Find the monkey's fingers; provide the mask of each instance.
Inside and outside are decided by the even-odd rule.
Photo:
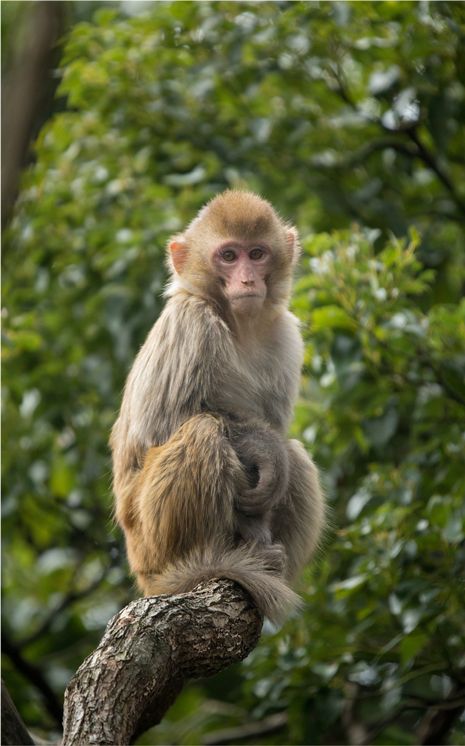
[[[280,543],[275,543],[265,546],[261,545],[255,540],[250,546],[250,551],[256,553],[257,557],[261,557],[266,564],[268,571],[280,575],[284,574],[286,567],[286,552],[284,546]]]

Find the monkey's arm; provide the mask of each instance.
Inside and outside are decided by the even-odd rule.
[[[143,451],[152,446],[162,444],[191,416],[214,408],[217,382],[224,378],[224,371],[233,355],[229,329],[209,305],[198,298],[187,296],[181,300],[171,300],[150,332],[135,361],[127,381],[119,420],[127,425],[127,439]]]
[[[135,361],[127,380],[119,416],[113,428],[110,442],[112,446],[117,519],[124,527],[132,525],[138,512],[136,501],[144,475],[144,465],[149,448],[165,444],[178,431],[182,424],[197,414],[215,410],[217,382],[223,378],[233,354],[229,330],[218,315],[201,299],[187,296],[181,300],[171,300],[150,332]],[[182,468],[182,459],[173,468]]]
[[[247,422],[229,423],[229,429],[231,443],[245,469],[251,486],[239,496],[236,502],[237,509],[246,515],[252,516],[262,514],[273,507],[285,498],[288,486],[289,472],[289,461],[286,442],[282,436],[264,423],[252,420]]]
[[[321,540],[325,524],[325,502],[318,475],[318,470],[301,443],[295,440],[290,440],[287,445],[289,460],[289,482],[287,499],[279,505],[273,515],[272,528],[274,539],[284,545],[287,557],[286,577],[291,581],[294,579],[315,552]]]

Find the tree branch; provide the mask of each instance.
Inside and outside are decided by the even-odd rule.
[[[50,632],[51,625],[59,614],[77,601],[81,600],[92,594],[98,588],[105,578],[108,573],[109,567],[105,567],[104,571],[99,575],[97,579],[81,590],[70,590],[65,594],[61,600],[47,615],[40,624],[39,627],[27,636],[16,642],[16,647],[21,650],[34,643],[46,634]]]
[[[462,214],[465,214],[465,204],[458,193],[454,185],[446,172],[442,168],[432,152],[424,144],[415,128],[407,130],[408,136],[417,147],[417,157],[423,161],[436,175],[439,180],[447,190]]]
[[[140,599],[129,604],[110,621],[98,647],[83,663],[71,681],[65,694],[63,746],[96,743],[100,746],[132,743],[138,735],[159,722],[179,694],[187,679],[209,676],[246,657],[259,640],[262,618],[246,591],[231,581],[222,579],[203,583],[190,593]]]
[[[2,698],[1,708],[2,744],[6,746],[20,745],[24,746],[29,745],[33,745],[34,743],[21,718],[2,679],[1,686],[1,700]]]
[[[52,70],[57,60],[55,48],[64,30],[67,4],[48,1],[32,4],[26,16],[26,21],[21,29],[24,41],[14,53],[11,68],[7,70],[2,88],[2,154],[3,158],[1,194],[2,198],[2,227],[10,216],[17,194],[21,168],[25,165],[30,140],[40,125],[41,114],[46,113],[58,81],[53,79]]]
[[[423,745],[444,744],[454,724],[459,718],[464,710],[464,701],[465,689],[456,685],[447,699],[434,705],[428,710],[418,726],[417,733],[418,743]]]
[[[39,691],[44,703],[46,710],[59,726],[62,720],[62,707],[55,693],[41,671],[40,667],[28,661],[24,656],[22,651],[9,637],[7,631],[3,628],[1,637],[2,649],[3,653],[8,656],[10,660],[20,674]]]
[[[202,741],[203,746],[227,746],[241,740],[248,740],[276,733],[282,730],[288,724],[288,716],[287,712],[279,712],[269,716],[258,722],[247,723],[241,726],[221,729],[209,733]]]

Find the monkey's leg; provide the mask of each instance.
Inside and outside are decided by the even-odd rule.
[[[287,499],[277,506],[273,514],[272,525],[273,539],[282,543],[285,547],[287,558],[286,576],[289,580],[293,580],[312,555],[317,547],[321,536],[325,521],[325,506],[317,469],[300,442],[291,439],[288,443],[289,465],[289,483]]]
[[[247,487],[245,472],[225,434],[222,419],[208,414],[195,416],[184,423],[164,445],[149,449],[137,483],[136,494],[142,545],[140,555],[142,565],[136,562],[131,563],[134,571],[138,574],[141,587],[147,593],[156,592],[155,574],[159,573],[170,563],[186,556],[197,547],[205,547],[215,542],[225,546],[232,544],[235,524],[234,502],[237,492]]]

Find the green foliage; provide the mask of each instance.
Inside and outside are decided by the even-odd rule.
[[[279,732],[252,738],[254,743],[343,743],[355,738],[373,743],[417,743],[428,706],[442,703],[456,718],[465,679],[463,622],[465,402],[465,307],[463,301],[464,136],[465,86],[463,10],[459,3],[168,2],[152,4],[133,18],[106,3],[91,22],[75,24],[65,44],[60,89],[64,109],[45,124],[35,147],[37,161],[25,174],[16,214],[4,240],[4,631],[14,650],[6,659],[4,673],[27,723],[50,732],[59,725],[43,709],[44,687],[36,676],[25,676],[24,660],[35,665],[60,702],[66,681],[101,634],[104,623],[130,596],[121,538],[112,528],[108,437],[129,363],[162,305],[164,243],[203,202],[225,186],[247,185],[268,197],[302,231],[303,257],[294,302],[307,341],[303,387],[293,427],[323,468],[333,523],[318,565],[304,577],[306,612],[275,633],[269,631],[245,665],[186,692],[162,726],[144,739],[150,743],[199,743],[206,732],[287,711]],[[465,743],[453,716],[441,737],[452,743]]]

